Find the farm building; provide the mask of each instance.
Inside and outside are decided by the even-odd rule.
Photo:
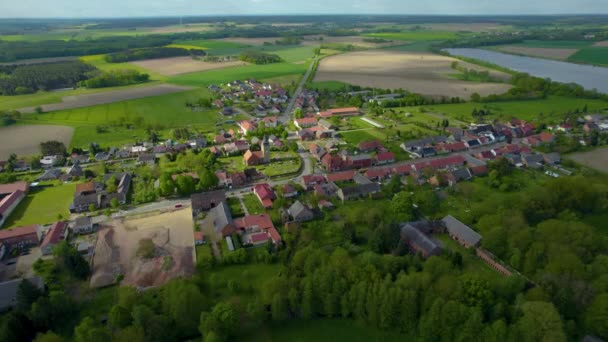
[[[451,238],[459,243],[465,247],[478,247],[480,243],[482,236],[469,227],[450,215],[449,215],[442,219],[442,221],[447,231]]]
[[[28,226],[20,227],[14,229],[0,230],[0,242],[10,248],[20,248],[33,246],[37,246],[40,241],[40,233],[38,225],[32,225]]]
[[[26,195],[29,190],[29,184],[25,182],[14,182],[16,183],[6,184],[0,185],[0,228],[4,224],[6,220],[26,196]]]
[[[218,190],[214,191],[193,194],[191,197],[192,210],[193,216],[198,216],[200,213],[208,211],[226,200],[226,196],[224,190]]]
[[[354,116],[359,115],[361,114],[359,108],[355,107],[349,107],[345,108],[342,108],[330,109],[326,111],[320,112],[318,114],[319,116],[324,117],[345,116]]]
[[[43,255],[49,255],[52,253],[52,249],[61,241],[67,237],[67,223],[62,221],[53,224],[50,228],[46,233],[40,247]]]

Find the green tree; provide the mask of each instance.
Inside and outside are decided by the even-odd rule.
[[[54,255],[58,265],[66,270],[73,276],[80,279],[85,279],[88,275],[90,271],[89,264],[83,257],[76,249],[76,248],[68,244],[66,240],[64,240],[59,243],[53,248],[53,255]]]
[[[80,323],[74,330],[74,342],[102,342],[111,341],[108,331],[99,325],[90,317],[85,317]]]
[[[162,174],[159,180],[159,187],[160,195],[164,197],[170,196],[174,194],[175,190],[175,184],[170,174]]]
[[[34,342],[61,342],[65,340],[64,338],[58,335],[51,331],[49,331],[45,333],[39,333],[34,340]]]
[[[106,181],[105,186],[105,190],[109,193],[115,193],[117,190],[117,182],[118,184],[116,177],[113,175]]]
[[[110,204],[113,209],[117,209],[120,205],[119,200],[116,198],[112,198],[110,202]]]
[[[199,176],[199,184],[202,190],[205,190],[203,191],[209,190],[218,186],[219,180],[215,173],[210,170],[206,168],[206,169],[203,170]]]
[[[186,337],[196,333],[199,322],[199,314],[202,310],[204,306],[204,298],[197,286],[193,283],[183,280],[174,280],[163,287],[162,298],[163,310],[166,314],[174,323],[180,336]]]
[[[566,336],[564,332],[563,325],[559,314],[553,304],[545,302],[527,302],[522,305],[522,317],[516,322],[516,326],[518,333],[518,337],[520,341],[550,341],[554,342],[566,341]]]
[[[42,291],[28,280],[24,278],[19,285],[17,292],[17,301],[16,308],[20,311],[25,312],[30,309],[31,305],[39,298],[43,295]]]
[[[604,339],[608,339],[608,294],[604,293],[599,295],[598,295],[587,309],[584,315],[585,326],[591,331]]]
[[[401,222],[405,222],[410,221],[414,218],[413,199],[410,193],[405,191],[403,191],[396,194],[393,198],[390,205],[390,209],[396,221]]]
[[[213,332],[219,336],[232,336],[237,333],[239,321],[238,314],[235,309],[230,303],[220,302],[215,305],[211,313],[203,312],[200,316],[199,332],[203,335],[205,342],[208,338]]]
[[[113,342],[144,342],[146,341],[145,337],[145,333],[142,327],[138,326],[130,326],[117,332],[112,339]]]
[[[284,296],[277,292],[272,298],[271,309],[272,319],[276,321],[281,321],[287,319],[288,310],[287,306],[287,302]]]
[[[122,329],[130,325],[132,321],[131,313],[125,308],[119,305],[114,305],[110,311],[108,315],[108,322],[111,327],[115,329]]]
[[[187,176],[181,175],[176,178],[176,184],[177,190],[181,197],[182,196],[186,196],[190,195],[195,192],[195,184],[194,180],[191,176]]]

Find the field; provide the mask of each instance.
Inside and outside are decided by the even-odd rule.
[[[259,341],[270,342],[286,341],[297,342],[305,342],[309,341],[322,342],[348,341],[353,342],[408,341],[406,336],[394,333],[389,333],[366,326],[360,324],[353,320],[335,319],[304,320],[294,320],[267,325],[257,329],[254,333],[243,337],[237,338],[236,341],[241,342],[255,342]]]
[[[308,85],[305,86],[310,89],[320,89],[318,90],[326,89],[330,91],[339,91],[344,90],[346,86],[348,88],[349,84],[343,82],[335,81],[317,81],[306,84]]]
[[[247,63],[239,61],[211,63],[193,59],[193,58],[187,56],[185,57],[178,57],[158,59],[154,59],[132,62],[130,63],[148,70],[152,70],[156,73],[167,76],[172,76],[187,73],[225,68],[246,65]]]
[[[608,148],[604,147],[605,148],[599,148],[592,151],[572,154],[567,156],[567,158],[571,159],[578,163],[598,170],[602,172],[608,173]]]
[[[104,55],[90,55],[78,58],[84,62],[93,65],[97,68],[103,71],[128,70],[134,70],[138,71],[142,73],[146,73],[150,75],[150,80],[155,81],[164,81],[167,77],[153,71],[134,64],[128,62],[114,63],[110,63],[105,60]]]
[[[476,92],[482,95],[503,93],[510,89],[510,85],[499,83],[482,83],[462,81],[448,77],[455,72],[450,66],[455,59],[448,57],[427,53],[388,51],[376,51],[354,52],[328,57],[322,60],[318,68],[314,81],[339,81],[356,85],[383,88],[401,88],[424,95],[469,98],[471,94]],[[494,71],[490,71],[493,76],[507,78],[506,74]],[[484,69],[467,63],[458,62],[469,68]]]
[[[522,55],[545,58],[550,59],[565,60],[578,51],[577,49],[565,48],[551,48],[529,47],[520,46],[512,45],[501,46],[498,50],[502,52],[506,52],[515,54]]]
[[[57,186],[47,187],[40,190],[36,190],[32,189],[25,199],[19,205],[9,218],[3,228],[10,228],[34,224],[49,224],[57,221],[60,213],[64,219],[70,218],[69,207],[72,201],[76,186],[75,184],[64,184]]]
[[[569,58],[570,61],[579,62],[597,65],[608,65],[608,47],[590,47],[588,48],[584,48],[580,50]]]
[[[176,277],[186,277],[194,274],[194,242],[191,213],[189,208],[177,211],[140,218],[132,219],[117,219],[103,224],[96,244],[90,283],[91,287],[102,287],[112,284],[120,273],[124,276],[123,285],[147,287],[152,286],[159,286]],[[154,257],[146,258],[136,255],[139,243],[143,239],[152,239],[156,249]]]
[[[472,122],[474,121],[471,115],[473,109],[488,109],[492,112],[488,119],[495,118],[506,120],[515,117],[525,120],[536,122],[541,121],[549,123],[557,123],[563,121],[563,114],[569,111],[581,110],[586,104],[590,112],[596,111],[608,108],[608,103],[604,101],[551,96],[545,99],[512,101],[487,103],[466,103],[411,107],[396,108],[395,111],[401,110],[413,112],[423,111],[424,112],[444,114],[450,118],[454,118],[467,122]]]
[[[17,125],[0,128],[0,160],[6,160],[12,152],[20,156],[34,155],[40,153],[39,143],[51,140],[62,141],[67,147],[72,139],[74,131],[73,127],[54,125]]]
[[[201,48],[206,50],[207,54],[214,56],[223,55],[236,55],[241,53],[244,49],[250,48],[249,44],[219,40],[181,40],[175,42],[175,44]]]
[[[381,38],[390,40],[413,41],[447,40],[458,38],[459,34],[449,31],[409,31],[411,32],[387,33],[374,33],[364,35],[370,37]]]
[[[296,74],[303,74],[307,68],[307,64],[273,63],[275,64],[257,65],[249,65],[218,70],[214,70],[183,75],[172,77],[170,80],[171,83],[188,86],[197,86],[204,87],[213,84],[221,84],[230,82],[239,79],[264,79]]]
[[[441,23],[423,24],[422,26],[431,30],[440,31],[467,32],[483,32],[504,30],[508,30],[513,27],[504,24],[494,23],[489,22],[487,23]]]
[[[575,49],[579,49],[590,46],[593,42],[585,41],[567,41],[557,40],[551,41],[529,40],[513,45],[519,46],[538,48],[562,48]]]
[[[365,42],[364,39],[370,37],[356,36],[304,36],[304,40],[301,44],[313,47],[311,46],[318,46],[321,44],[349,44],[360,47],[365,48],[375,48],[391,46],[398,44],[402,44],[407,43],[400,40],[396,41],[392,41],[383,43],[379,43]],[[320,37],[323,40],[319,40]]]
[[[66,110],[99,105],[135,99],[151,97],[167,94],[182,92],[192,89],[188,87],[165,84],[158,84],[146,87],[130,87],[120,90],[116,90],[99,93],[78,95],[72,95],[63,97],[60,103],[44,104],[41,106],[44,112]],[[35,107],[19,108],[18,110],[23,113],[34,113]]]

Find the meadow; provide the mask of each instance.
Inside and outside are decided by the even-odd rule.
[[[589,41],[576,41],[558,40],[552,41],[530,40],[526,40],[526,41],[519,43],[513,45],[517,46],[539,48],[561,48],[578,49],[590,46],[593,44]]]
[[[180,46],[186,46],[200,48],[204,49],[208,54],[213,56],[226,55],[238,55],[243,51],[251,47],[250,45],[238,43],[224,41],[218,40],[179,40],[174,42],[175,45]]]
[[[608,47],[588,47],[580,50],[574,54],[569,58],[570,61],[590,64],[599,65],[608,65]]]
[[[408,31],[410,32],[386,33],[373,33],[363,35],[369,37],[380,38],[390,40],[413,41],[445,40],[454,39],[458,38],[460,35],[455,32],[445,31]]]
[[[296,74],[303,74],[307,69],[307,64],[273,63],[275,64],[241,66],[218,70],[214,70],[177,76],[169,79],[169,82],[182,85],[205,87],[212,84],[218,84],[227,83],[235,80],[252,79],[264,79],[284,76]]]
[[[73,199],[73,195],[76,188],[76,183],[70,183],[56,186],[47,187],[40,190],[32,190],[9,217],[3,228],[11,228],[35,224],[49,224],[57,221],[60,214],[65,220],[70,217],[69,207]]]
[[[91,55],[87,56],[80,57],[80,60],[84,62],[92,65],[103,71],[128,70],[135,70],[140,72],[150,74],[150,81],[163,81],[167,79],[167,77],[161,74],[129,62],[117,63],[109,63],[105,60],[104,55]]]

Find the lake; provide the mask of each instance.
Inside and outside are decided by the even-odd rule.
[[[603,93],[608,93],[608,68],[577,64],[538,58],[520,56],[474,48],[454,48],[445,50],[455,56],[471,58],[495,64],[515,71],[527,73],[531,75],[543,78],[550,78],[551,80],[563,83],[576,83],[589,90],[594,89]]]

